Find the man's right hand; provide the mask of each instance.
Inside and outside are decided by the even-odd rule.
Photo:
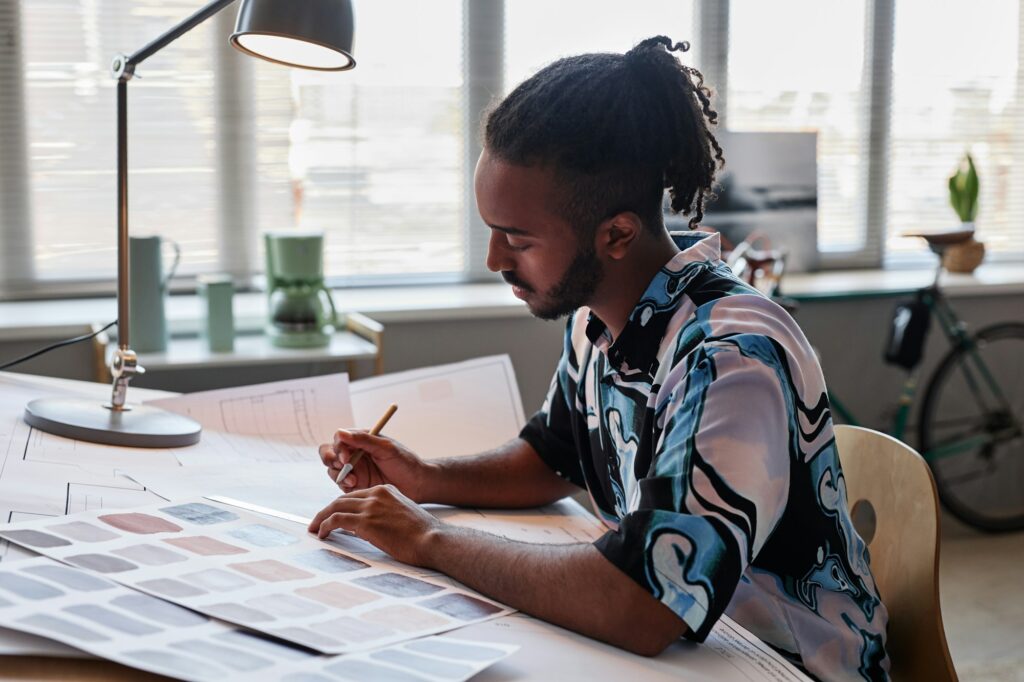
[[[341,483],[341,488],[346,493],[379,485],[391,484],[412,500],[420,503],[425,502],[424,492],[431,473],[432,467],[398,442],[383,436],[374,436],[363,430],[339,430],[334,434],[333,442],[319,446],[319,453],[332,481],[336,480],[343,466],[351,460],[359,450],[365,453]]]

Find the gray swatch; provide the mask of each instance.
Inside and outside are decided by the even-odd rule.
[[[83,604],[64,607],[64,611],[99,624],[110,629],[133,635],[144,635],[158,633],[161,629],[99,605],[91,604]]]
[[[227,532],[232,536],[257,547],[277,547],[290,545],[298,542],[298,537],[292,535],[274,528],[260,524],[254,524],[232,530]]]
[[[107,636],[90,630],[69,621],[45,614],[35,614],[17,620],[17,622],[34,627],[39,628],[85,642],[91,642],[106,641],[111,639]]]
[[[23,568],[22,572],[32,574],[76,591],[85,592],[100,591],[114,587],[113,583],[108,582],[83,571],[60,565],[41,565]]]
[[[210,525],[237,520],[239,516],[225,509],[202,503],[189,503],[160,509],[163,512],[180,519],[198,525]]]
[[[490,616],[501,611],[501,608],[490,603],[460,593],[450,593],[427,601],[419,602],[419,605],[440,612],[457,619],[468,621]]]
[[[414,597],[430,595],[445,588],[397,573],[384,573],[363,578],[358,578],[352,581],[375,591],[395,597]]]
[[[425,678],[392,668],[356,659],[357,660],[343,660],[325,667],[325,670],[341,675],[348,679],[357,680],[372,680],[376,682],[424,682]]]
[[[112,600],[111,604],[134,614],[162,624],[178,627],[187,627],[206,623],[209,619],[188,609],[166,601],[144,594],[137,593],[120,596]]]
[[[220,669],[206,661],[199,661],[192,658],[161,650],[137,650],[125,652],[126,656],[169,672],[173,676],[205,679],[209,677],[211,673],[220,671]]]
[[[157,593],[166,596],[176,598],[197,596],[206,594],[206,591],[194,586],[176,580],[164,578],[139,582],[138,586],[143,589]]]
[[[270,666],[273,662],[249,653],[199,640],[186,640],[171,644],[172,647],[196,656],[211,660],[232,669],[244,672],[249,672]]]
[[[315,551],[296,555],[291,557],[296,562],[326,573],[340,573],[367,568],[369,564],[341,553],[324,549],[320,549]]]
[[[325,612],[327,608],[319,603],[288,594],[270,594],[246,600],[246,604],[258,608],[284,618],[312,616]]]
[[[276,620],[273,616],[249,607],[232,603],[220,603],[207,605],[203,607],[203,611],[221,619],[242,624],[257,623],[266,622]]]
[[[81,542],[102,542],[114,539],[118,537],[116,534],[106,530],[81,521],[76,521],[49,526],[48,530]]]
[[[214,635],[213,638],[228,644],[234,645],[259,652],[277,659],[294,660],[302,660],[314,657],[318,655],[291,644],[280,642],[255,634],[235,630]]]
[[[159,566],[186,561],[187,557],[160,546],[141,544],[126,547],[112,551],[112,553],[144,565],[153,566]]]
[[[0,537],[3,537],[16,544],[39,548],[47,548],[68,546],[72,543],[62,538],[33,530],[7,530],[0,533]]]
[[[64,592],[56,588],[33,579],[11,573],[0,573],[0,588],[25,599],[39,600],[62,596]]]
[[[212,568],[181,576],[182,580],[188,583],[210,591],[230,591],[253,585],[253,581],[238,574],[216,568]]]
[[[66,561],[75,565],[102,573],[117,573],[137,569],[136,565],[123,559],[105,554],[97,554],[91,553],[67,557]]]

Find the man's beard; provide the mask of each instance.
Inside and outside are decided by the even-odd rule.
[[[554,320],[569,314],[580,307],[586,305],[603,279],[603,269],[593,246],[579,249],[560,280],[548,293],[540,295],[543,300],[535,303],[527,302],[532,315],[544,320]],[[502,277],[509,283],[523,289],[529,293],[536,293],[535,290],[509,272],[503,272]]]

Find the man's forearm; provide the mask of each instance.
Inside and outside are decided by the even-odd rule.
[[[579,490],[576,486],[558,477],[540,458],[531,446],[521,439],[517,438],[500,447],[477,456],[455,457],[426,463],[431,469],[420,501],[461,506],[500,508],[525,508],[545,505]]]
[[[656,655],[685,632],[686,626],[677,616],[612,564],[592,544],[546,545],[514,542],[486,533],[444,525],[429,537],[425,560],[428,566],[449,575],[482,593],[529,614],[641,655]]]

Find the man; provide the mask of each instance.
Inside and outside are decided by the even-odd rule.
[[[655,655],[682,635],[701,642],[723,611],[817,677],[828,679],[886,679],[889,666],[884,647],[886,615],[868,568],[866,547],[850,524],[821,371],[806,338],[783,310],[733,277],[720,260],[718,237],[686,232],[674,240],[665,230],[660,206],[667,187],[675,210],[693,214],[691,225],[699,224],[722,152],[709,127],[717,119],[700,75],[671,54],[689,47],[658,36],[644,41],[627,54],[589,54],[557,61],[522,84],[488,115],[474,184],[480,213],[491,230],[487,266],[503,276],[536,316],[548,319],[570,314],[564,349],[547,401],[515,440],[482,455],[425,462],[391,439],[343,430],[319,450],[332,478],[357,449],[367,453],[342,484],[347,493],[318,514],[309,529],[323,537],[335,528],[348,529],[402,561],[438,570],[517,609],[640,654]],[[441,523],[416,503],[493,507],[532,507],[549,503],[584,487],[609,532],[593,544],[551,546],[519,543]]]

